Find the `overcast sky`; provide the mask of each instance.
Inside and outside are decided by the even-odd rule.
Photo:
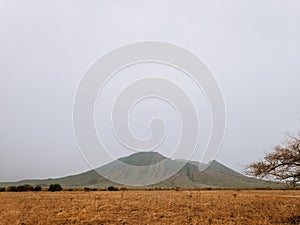
[[[198,55],[210,68],[219,84],[224,96],[227,110],[227,128],[224,142],[217,160],[234,169],[241,171],[246,164],[259,159],[277,143],[283,140],[285,132],[294,133],[300,126],[300,106],[299,102],[300,90],[300,2],[296,0],[255,0],[247,1],[217,0],[164,1],[160,0],[146,1],[126,1],[122,0],[110,1],[95,0],[85,1],[70,0],[48,1],[11,1],[0,1],[0,169],[0,181],[10,181],[28,178],[43,178],[64,176],[70,174],[75,174],[89,169],[76,146],[72,123],[72,108],[74,96],[79,83],[88,68],[100,57],[114,48],[134,41],[155,40],[170,42],[186,48]],[[138,107],[133,113],[133,127],[135,118],[141,121],[149,117],[146,108],[150,105],[153,110],[159,110],[168,117],[166,123],[176,127],[176,115],[171,113],[163,102],[147,102]],[[141,72],[153,72],[153,67],[146,66],[131,70],[132,78],[138,77]],[[106,92],[107,100],[114,89],[124,81],[120,78],[108,86]],[[200,96],[197,100],[197,93],[189,82],[184,82],[194,95],[193,99],[200,102],[204,99]],[[176,128],[167,140],[169,144],[176,139]],[[128,153],[118,150],[113,153],[118,157]],[[136,132],[143,134],[142,126],[136,125]],[[101,132],[101,111],[97,117]],[[194,153],[194,160],[200,159],[200,154]],[[197,108],[206,107],[200,103]],[[98,104],[97,109],[104,108]],[[161,72],[164,68],[156,68]],[[181,79],[178,74],[177,82]]]

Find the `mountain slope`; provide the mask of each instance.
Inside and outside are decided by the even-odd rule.
[[[193,161],[189,162],[182,160],[174,160],[167,158],[156,152],[140,152],[120,159],[107,164],[95,170],[93,170],[76,175],[69,176],[56,179],[38,180],[25,180],[17,182],[5,183],[0,183],[0,186],[7,186],[24,184],[26,183],[34,185],[38,184],[45,187],[52,183],[59,183],[64,187],[76,187],[81,188],[87,186],[92,187],[105,188],[110,185],[123,186],[113,182],[112,182],[104,177],[112,178],[112,180],[117,180],[121,183],[126,183],[130,182],[134,184],[142,184],[146,182],[150,179],[157,179],[158,182],[154,185],[146,186],[142,187],[156,187],[169,188],[178,186],[184,188],[206,188],[210,187],[215,188],[251,188],[276,187],[274,183],[264,181],[247,177],[227,167],[216,161],[213,161],[206,165],[206,169],[202,171],[199,170],[200,163]],[[124,167],[124,163],[132,166],[132,168]],[[96,171],[105,176],[105,177],[99,175]],[[166,179],[159,179],[163,177],[169,177]],[[170,177],[167,174],[174,174]]]

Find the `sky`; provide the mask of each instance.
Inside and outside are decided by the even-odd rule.
[[[243,171],[244,166],[260,159],[278,143],[284,140],[286,133],[294,133],[300,128],[300,69],[299,65],[300,53],[300,2],[296,0],[245,0],[173,1],[169,0],[137,1],[70,0],[54,1],[13,0],[0,2],[0,160],[0,181],[13,181],[22,179],[58,177],[78,173],[89,170],[89,166],[78,149],[73,131],[72,118],[73,101],[79,84],[86,72],[95,61],[115,48],[136,41],[154,40],[172,43],[188,49],[197,55],[211,70],[222,91],[226,107],[226,134],[217,159],[220,162],[238,171]],[[105,117],[110,101],[118,89],[141,76],[154,74],[174,79],[185,87],[201,113],[202,135],[208,138],[209,116],[203,95],[193,84],[177,71],[158,65],[144,64],[120,72],[105,89],[96,106],[96,120],[98,132],[103,135],[116,158],[129,153],[114,143]],[[165,144],[159,152],[168,156],[171,149],[178,137],[178,119],[174,110],[164,102],[150,99],[136,107],[130,116],[133,131],[142,137],[147,137],[149,131],[145,127],[147,121],[154,115],[161,115],[170,131]],[[202,155],[196,151],[192,159],[199,160]]]

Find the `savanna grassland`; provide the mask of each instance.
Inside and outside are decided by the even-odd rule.
[[[16,193],[4,192],[0,193],[0,224],[18,224],[22,225],[37,224],[89,224],[93,225],[108,224],[243,224],[247,225],[258,224],[300,224],[300,191],[272,191],[268,190],[262,191],[248,191],[244,190],[240,191],[217,191],[213,190],[207,191],[173,191],[121,191],[111,192],[107,191],[87,192],[82,191],[78,192],[32,192]]]

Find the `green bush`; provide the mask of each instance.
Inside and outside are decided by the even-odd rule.
[[[20,192],[25,192],[25,187],[23,185],[19,185],[18,187],[17,185],[17,191]]]
[[[98,189],[97,188],[93,188],[92,191],[98,191]]]
[[[18,192],[18,188],[15,186],[11,186],[7,188],[7,191],[12,192]]]
[[[6,188],[4,187],[0,187],[0,192],[5,192],[6,190]]]
[[[32,191],[33,190],[33,186],[32,186],[28,184],[24,184],[26,185],[21,185],[17,186],[18,193],[19,192],[23,192]]]
[[[113,186],[110,186],[106,189],[109,191],[118,191],[118,188]]]
[[[84,191],[91,191],[92,189],[88,187],[84,187]]]
[[[33,190],[33,191],[38,192],[42,190],[41,186],[38,185],[34,187]]]
[[[62,189],[62,188],[60,184],[51,184],[48,189],[48,190],[54,192],[63,190]]]

